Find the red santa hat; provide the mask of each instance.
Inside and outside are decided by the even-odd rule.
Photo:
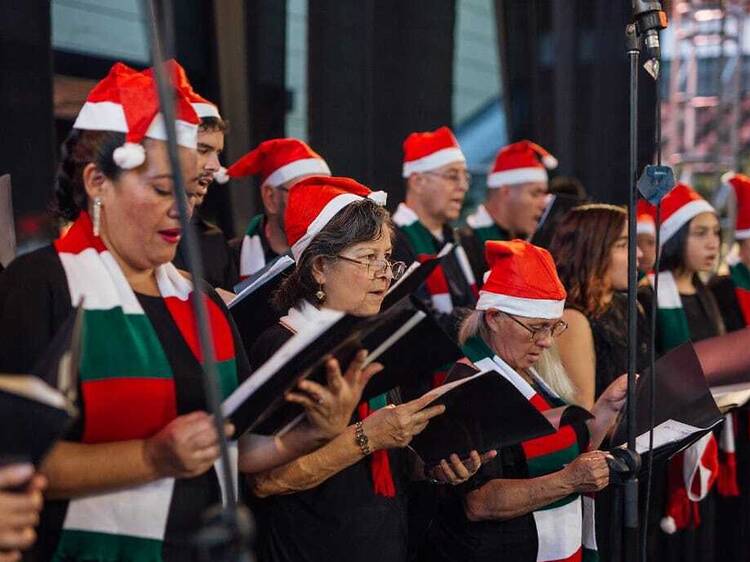
[[[111,131],[125,133],[126,143],[114,150],[113,158],[116,164],[123,169],[134,169],[145,162],[145,150],[140,143],[146,138],[161,140],[167,140],[163,117],[159,112],[159,101],[156,84],[153,77],[136,71],[121,63],[116,63],[105,78],[92,89],[74,124],[74,129]],[[175,98],[175,124],[178,144],[185,147],[195,149],[197,145],[197,133],[199,118],[186,96],[177,88]]]
[[[174,86],[182,91],[190,102],[200,119],[209,118],[221,119],[218,107],[212,102],[195,92],[184,68],[173,58],[165,62],[166,66],[173,77],[173,82]],[[152,67],[143,72],[149,76],[154,76],[154,71]]]
[[[540,146],[528,140],[523,140],[501,148],[496,157],[487,179],[487,186],[491,188],[533,182],[548,182],[547,170],[556,168],[559,162],[550,153]]]
[[[330,176],[331,172],[325,160],[304,142],[294,138],[281,138],[265,141],[233,163],[227,170],[227,178],[235,178],[253,175],[261,175],[261,185],[269,185],[273,187],[278,187],[292,180],[305,176],[313,175],[320,176]]]
[[[489,273],[481,290],[476,309],[481,310],[493,309],[515,315],[533,318],[558,319],[562,316],[567,293],[558,276],[553,258],[548,251],[521,240],[511,241],[490,241],[486,243],[485,252]]]
[[[722,182],[731,186],[734,190],[736,202],[736,216],[735,239],[740,240],[750,239],[750,177],[743,174],[729,172],[721,177]]]
[[[290,189],[285,214],[285,231],[293,256],[296,262],[311,242],[339,212],[351,203],[368,199],[384,207],[388,195],[382,191],[373,192],[367,187],[350,178],[338,177],[315,176],[302,180]]]
[[[696,216],[706,212],[716,212],[712,206],[687,184],[678,183],[661,201],[660,245],[662,246],[686,224]]]
[[[415,132],[410,134],[403,143],[404,157],[402,172],[402,177],[407,178],[412,174],[426,172],[454,163],[465,163],[466,159],[452,131],[444,125],[432,132]]]
[[[637,230],[637,234],[650,234],[655,236],[656,232],[655,220],[656,218],[656,208],[644,199],[638,199],[636,210]]]

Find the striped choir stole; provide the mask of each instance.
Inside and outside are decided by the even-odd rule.
[[[82,212],[66,236],[54,243],[64,269],[72,303],[84,303],[84,326],[79,379],[84,425],[81,443],[92,444],[150,438],[178,415],[174,374],[156,332],[116,261],[100,239],[94,235],[89,215]],[[158,562],[162,560],[162,550],[175,480],[166,478],[146,484],[112,492],[95,494],[70,500],[68,506],[54,561],[83,560],[93,562]],[[181,334],[198,361],[202,361],[191,303],[192,286],[170,263],[157,268],[155,274],[160,293]],[[210,319],[222,395],[226,397],[238,385],[234,344],[231,329],[223,312],[211,299],[206,298]],[[233,453],[236,459],[236,445],[232,445]],[[221,489],[226,502],[226,491]]]
[[[505,241],[509,240],[508,233],[499,227],[484,206],[480,204],[477,208],[475,212],[467,217],[467,225],[471,228],[474,235],[481,243],[483,249],[487,241]]]
[[[590,497],[575,493],[532,512],[537,535],[536,562],[570,561],[591,562],[598,560],[595,532],[594,499]],[[464,344],[463,349],[469,359],[482,371],[495,370],[513,384],[536,409],[542,412],[565,404],[533,370],[534,386],[494,353],[480,337],[473,337]],[[564,426],[554,434],[530,440],[522,443],[529,479],[559,471],[574,460],[582,452],[577,433],[573,427]]]
[[[735,288],[735,294],[746,326],[750,326],[750,271],[744,263],[738,262],[730,267],[730,275]]]
[[[439,251],[432,234],[419,220],[413,210],[401,203],[393,216],[393,221],[404,233],[419,262],[423,262],[435,257]],[[450,291],[450,286],[442,265],[438,265],[425,282],[432,304],[436,311],[443,313],[451,313],[454,307]],[[467,256],[464,249],[458,244],[454,252],[462,272],[475,298],[478,296],[478,288]]]
[[[721,479],[718,485],[719,492],[726,495],[738,495],[734,443],[734,426],[732,414],[726,414],[719,445],[711,432],[684,451],[674,456],[670,461],[668,472],[666,513],[661,523],[662,529],[669,534],[681,529],[700,524],[697,503],[706,497],[717,478]],[[658,272],[657,319],[658,348],[664,353],[691,340],[689,325],[672,271]],[[655,277],[653,273],[648,275],[649,283],[654,286]],[[719,455],[721,449],[721,464]]]
[[[242,241],[240,255],[240,278],[244,279],[252,275],[263,268],[266,264],[265,254],[261,238],[261,230],[263,226],[264,214],[258,214],[251,219],[248,226]]]

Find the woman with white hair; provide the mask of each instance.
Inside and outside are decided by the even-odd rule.
[[[584,550],[596,550],[591,499],[583,496],[602,489],[609,483],[608,455],[597,448],[613,424],[624,402],[626,387],[625,377],[620,377],[605,390],[592,408],[595,418],[578,426],[562,426],[556,433],[501,450],[495,459],[484,464],[475,477],[460,488],[445,501],[431,530],[429,559],[436,561],[459,560],[475,562],[505,560],[524,561],[582,560]],[[486,255],[490,270],[475,311],[464,321],[460,334],[468,360],[478,369],[496,371],[508,379],[540,411],[566,404],[575,392],[553,350],[554,341],[567,327],[562,317],[566,295],[549,252],[523,241],[515,240],[510,242],[487,242]]]

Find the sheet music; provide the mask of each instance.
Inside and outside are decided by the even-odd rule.
[[[283,255],[273,262],[269,268],[241,290],[227,305],[230,309],[247,295],[253,292],[268,281],[281,273],[294,264],[294,260],[287,255]]]
[[[670,419],[654,427],[653,444],[653,450],[665,445],[683,440],[691,435],[705,430],[705,428],[695,427],[672,419]],[[645,432],[636,438],[636,449],[639,454],[643,454],[649,451],[649,432]]]

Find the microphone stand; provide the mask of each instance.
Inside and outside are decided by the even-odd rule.
[[[247,509],[238,505],[228,441],[224,432],[224,420],[221,411],[218,375],[206,303],[199,286],[204,278],[202,258],[196,232],[191,222],[184,180],[181,172],[175,125],[175,113],[173,77],[168,73],[164,61],[172,56],[173,46],[173,16],[171,0],[143,0],[145,10],[148,15],[150,47],[157,85],[161,112],[167,136],[167,147],[181,227],[185,241],[187,263],[194,285],[192,303],[197,325],[198,337],[203,359],[203,384],[207,407],[212,417],[219,440],[220,458],[220,470],[217,475],[225,493],[224,504],[210,508],[203,516],[204,525],[192,540],[199,560],[243,562],[251,562],[253,558],[249,549],[252,532],[252,523]]]
[[[666,27],[666,17],[659,2],[644,0],[632,0],[633,22],[626,26],[626,50],[629,66],[629,153],[628,242],[628,358],[626,415],[627,449],[614,451],[617,479],[622,483],[624,490],[623,520],[621,548],[618,553],[624,562],[638,562],[640,557],[639,516],[639,476],[641,460],[636,448],[637,424],[636,371],[637,365],[638,333],[637,325],[638,313],[637,291],[638,287],[637,256],[637,215],[636,211],[638,195],[638,80],[641,40],[648,56],[644,69],[658,82],[660,59],[659,30]],[[660,151],[660,124],[657,122],[657,151]],[[644,526],[644,541],[648,528]],[[649,441],[652,447],[652,433]],[[616,495],[620,495],[621,490],[617,490]],[[657,119],[660,114],[657,107]]]

